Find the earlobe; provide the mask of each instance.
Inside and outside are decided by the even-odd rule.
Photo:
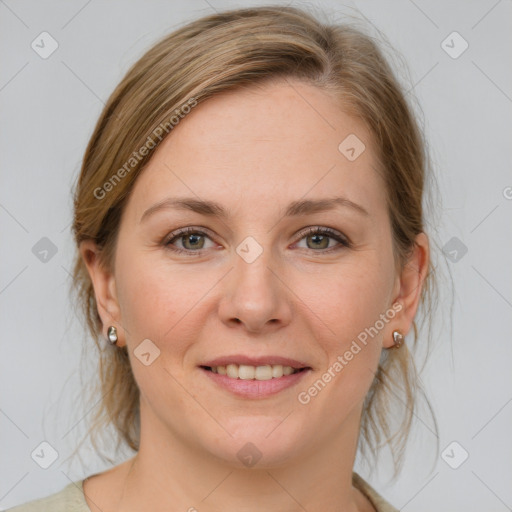
[[[121,322],[119,305],[117,299],[115,283],[115,279],[110,270],[105,267],[100,258],[100,250],[97,245],[93,240],[85,240],[80,243],[80,252],[87,269],[93,285],[98,313],[102,321],[103,327],[103,335],[106,336],[107,330],[110,325],[120,326]]]
[[[390,332],[385,335],[384,345],[387,349],[393,347],[393,330],[398,330],[405,336],[411,329],[420,301],[424,284],[428,271],[430,254],[429,253],[429,243],[428,238],[424,232],[417,235],[413,251],[407,262],[402,269],[398,281],[398,291],[394,297],[393,304],[400,304],[401,308],[390,324]]]

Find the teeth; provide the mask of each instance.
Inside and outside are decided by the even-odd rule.
[[[226,375],[231,378],[246,380],[269,380],[273,378],[278,378],[295,373],[300,370],[295,369],[290,366],[276,365],[268,365],[258,366],[229,364],[225,366],[212,367],[211,369],[213,373],[217,373],[221,375]]]
[[[235,375],[235,372],[239,373],[238,374],[238,378],[245,380],[251,380],[255,378],[256,369],[254,366],[244,365],[240,365],[237,372],[236,368],[231,371],[231,375],[229,376]]]

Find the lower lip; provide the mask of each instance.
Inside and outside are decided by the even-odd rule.
[[[236,395],[241,397],[254,399],[263,398],[274,395],[297,384],[304,376],[310,372],[310,368],[299,372],[285,376],[262,381],[258,380],[253,380],[235,379],[201,368],[199,369],[203,372],[218,385]]]

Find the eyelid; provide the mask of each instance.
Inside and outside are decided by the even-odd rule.
[[[166,244],[173,240],[178,238],[181,236],[188,234],[202,234],[209,235],[211,238],[214,233],[207,228],[203,227],[190,226],[185,227],[177,229],[165,236],[162,243]]]
[[[212,233],[208,228],[191,226],[186,227],[177,229],[165,236],[161,243],[164,247],[168,248],[173,251],[179,253],[195,254],[197,255],[202,253],[205,249],[198,250],[194,251],[173,246],[172,242],[178,240],[184,236],[188,234],[198,234],[202,236],[205,235],[213,242],[214,240],[214,236],[212,236]]]
[[[317,225],[308,226],[298,233],[301,238],[310,234],[321,233],[329,234],[340,238],[349,243],[348,237],[341,232],[333,228],[327,226]]]
[[[319,234],[323,236],[327,236],[334,239],[338,241],[339,245],[349,248],[352,247],[352,243],[348,237],[342,233],[335,229],[327,226],[313,225],[315,226],[309,226],[303,229],[299,234],[296,243],[300,242],[304,237],[309,236],[315,234]],[[324,250],[312,251],[314,252],[323,253],[327,253],[333,250],[336,250],[340,246],[335,246]]]

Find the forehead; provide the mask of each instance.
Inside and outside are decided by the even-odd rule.
[[[333,94],[297,80],[287,79],[281,81],[229,91],[213,97],[193,108],[157,148],[149,164],[138,178],[130,201],[139,210],[169,195],[196,195],[200,198],[211,199],[231,205],[238,200],[249,208],[282,199],[283,204],[306,195],[311,198],[331,196],[341,192],[354,201],[367,205],[369,209],[385,200],[383,186],[377,167],[369,132],[361,120],[344,113]],[[347,158],[347,144],[355,148],[357,159]]]

